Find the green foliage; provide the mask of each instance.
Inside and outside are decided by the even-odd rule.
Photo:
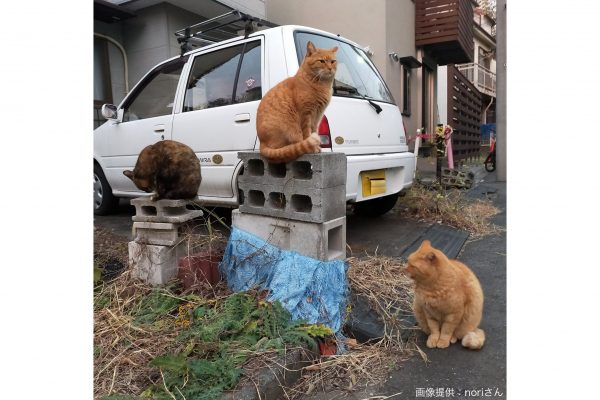
[[[161,289],[154,289],[150,294],[142,298],[135,313],[135,322],[139,324],[148,324],[153,323],[162,317],[174,311],[180,302],[181,301],[169,295]]]
[[[102,268],[98,267],[99,266],[94,265],[93,276],[93,282],[94,286],[101,282],[102,274]]]
[[[234,387],[238,381],[242,372],[242,367],[250,355],[273,350],[283,353],[288,345],[315,344],[308,331],[321,333],[325,330],[318,327],[307,330],[300,322],[292,322],[289,314],[279,302],[271,303],[265,301],[263,294],[251,291],[231,295],[223,302],[215,304],[210,309],[206,304],[196,307],[191,313],[193,319],[189,327],[180,333],[178,341],[187,343],[181,353],[163,355],[155,358],[151,363],[160,368],[164,378],[164,383],[153,387],[151,391],[144,392],[152,394],[152,399],[173,398],[190,398],[204,400],[219,398],[223,391]],[[173,309],[170,302],[168,307],[157,307],[163,312],[168,308]]]
[[[332,329],[322,324],[313,324],[302,328],[307,334],[313,337],[317,337],[322,338],[329,336],[332,336],[334,333]]]

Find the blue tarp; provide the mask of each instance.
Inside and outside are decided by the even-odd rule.
[[[349,289],[346,277],[347,265],[343,260],[323,261],[304,256],[296,252],[281,249],[245,231],[233,226],[224,256],[219,268],[229,287],[236,292],[258,287],[269,290],[267,300],[272,301],[278,300],[291,313],[293,321],[301,319],[310,324],[323,323],[339,334],[343,326]]]
[[[489,124],[481,124],[480,127],[481,137],[481,141],[489,141],[490,139],[490,134],[493,129],[494,133],[496,130],[496,125],[495,123],[491,123]]]

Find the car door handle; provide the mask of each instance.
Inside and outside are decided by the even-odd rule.
[[[239,114],[235,115],[234,120],[236,123],[249,122],[250,120],[250,114],[248,113],[241,113],[243,114]]]
[[[164,132],[165,128],[165,125],[163,124],[157,124],[159,125],[155,125],[153,129],[154,129],[154,132]]]

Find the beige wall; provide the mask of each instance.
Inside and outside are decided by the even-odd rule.
[[[401,57],[408,56],[417,56],[415,45],[415,3],[411,0],[304,0],[300,1],[278,0],[265,0],[266,19],[280,25],[291,24],[303,25],[338,34],[354,41],[364,47],[368,46],[374,54],[371,58],[386,81],[398,106],[402,107],[402,71],[400,63],[393,61],[388,54],[395,52]],[[420,100],[419,93],[421,89],[418,70],[412,70],[411,79],[411,115],[404,117],[408,135],[414,134],[420,123]]]
[[[387,56],[385,42],[385,6],[386,0],[304,0],[300,1],[278,0],[265,0],[266,10],[266,19],[280,25],[293,24],[308,26],[343,36],[363,46],[369,46],[374,53],[372,59],[381,73],[385,75],[386,60]]]
[[[402,109],[402,68],[404,68],[400,63],[392,60],[388,55],[390,53],[397,53],[400,57],[411,56],[418,58],[415,46],[415,5],[413,1],[409,0],[386,0],[386,57],[385,62],[387,66],[385,76],[386,82],[390,88],[398,106]],[[407,136],[415,134],[416,130],[420,127],[421,103],[420,93],[421,89],[419,69],[412,69],[411,74],[411,112],[410,116],[403,115],[403,118],[407,132]]]

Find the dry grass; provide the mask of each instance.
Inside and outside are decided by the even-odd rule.
[[[167,314],[151,324],[139,324],[134,320],[143,298],[152,292],[152,288],[131,278],[129,269],[118,277],[97,286],[94,295],[94,396],[98,399],[114,393],[125,393],[139,395],[149,386],[161,383],[160,370],[149,363],[152,359],[162,354],[182,352],[181,343],[175,340],[183,327],[177,323],[178,317],[176,311]],[[410,281],[401,271],[403,264],[397,259],[383,257],[349,258],[350,267],[348,277],[353,293],[366,299],[370,305],[383,319],[386,326],[384,339],[370,345],[361,345],[351,342],[347,346],[348,351],[342,355],[324,358],[318,363],[302,369],[302,377],[294,387],[286,389],[286,398],[296,398],[316,390],[329,390],[333,388],[352,390],[366,384],[381,382],[399,363],[420,352],[413,339],[403,340],[400,334],[401,325],[398,316],[409,313],[412,300],[412,287]],[[100,264],[107,259],[127,260],[126,238],[118,237],[100,229],[95,229],[95,263]],[[161,289],[162,294],[179,299],[181,304],[199,305],[203,302],[220,301],[230,294],[223,282],[213,288],[209,285],[191,300],[175,287]],[[215,245],[225,239],[217,233],[211,238],[197,233],[197,228],[190,227],[185,236],[191,249]],[[246,365],[245,381],[251,380],[256,369],[278,365],[278,357],[274,354],[259,354]]]
[[[367,385],[372,385],[384,381],[392,370],[402,362],[417,354],[426,359],[425,355],[416,344],[415,335],[411,334],[405,341],[400,334],[407,329],[413,330],[416,328],[404,326],[400,317],[412,313],[413,286],[410,280],[402,271],[404,264],[397,259],[388,257],[348,258],[350,266],[348,276],[353,294],[364,298],[383,320],[385,328],[385,337],[373,344],[357,344],[351,340],[347,344],[347,350],[344,354],[324,358],[317,364],[304,368],[303,375],[296,385],[288,391],[289,398],[298,398],[317,390],[326,392],[335,389],[351,391]]]
[[[406,214],[407,212],[410,216],[424,221],[444,224],[470,232],[472,238],[475,238],[500,232],[501,228],[490,222],[490,218],[501,211],[494,206],[491,200],[467,199],[464,192],[456,189],[444,190],[438,187],[429,188],[419,184],[415,184],[404,197],[400,197],[396,206],[396,211]]]
[[[150,361],[155,357],[170,351],[176,352],[181,344],[174,341],[182,328],[177,324],[178,316],[176,312],[168,314],[151,324],[136,323],[135,319],[142,300],[153,291],[152,287],[132,278],[130,269],[126,268],[124,272],[114,279],[101,283],[94,290],[94,398],[98,399],[114,393],[126,393],[138,395],[147,387],[160,382],[161,377],[159,369],[150,365]],[[94,266],[100,268],[107,262],[117,260],[127,266],[128,259],[127,238],[115,235],[109,231],[94,227]],[[199,305],[201,301],[215,301],[232,293],[222,281],[213,287],[206,283],[195,288],[197,302],[190,301],[190,297],[183,298],[175,286],[160,290],[164,295],[173,297],[189,304]],[[202,235],[190,226],[184,232],[182,236],[191,251],[208,246],[222,246],[223,236],[217,232],[210,236]]]

